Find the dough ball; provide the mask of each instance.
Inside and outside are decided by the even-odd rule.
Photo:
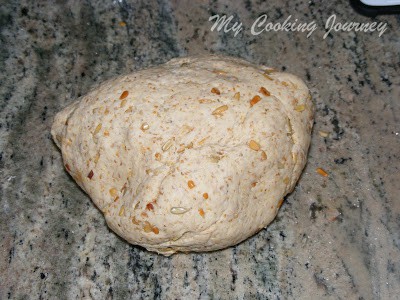
[[[110,228],[128,242],[165,255],[180,251],[211,251],[235,245],[267,226],[275,218],[285,195],[292,191],[305,165],[313,121],[313,106],[307,86],[297,77],[261,66],[257,66],[237,58],[217,56],[175,58],[165,64],[106,81],[57,114],[52,129],[52,134],[56,144],[61,149],[65,168],[103,213]]]

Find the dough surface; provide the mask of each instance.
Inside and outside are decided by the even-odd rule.
[[[285,195],[292,191],[305,165],[313,122],[313,106],[307,86],[295,76],[252,64],[237,58],[218,56],[175,58],[165,64],[106,81],[57,114],[52,127],[52,135],[62,154],[65,168],[103,213],[110,228],[128,242],[165,255],[180,251],[212,251],[237,244],[267,226],[275,217]]]

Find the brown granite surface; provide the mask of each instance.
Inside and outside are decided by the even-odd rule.
[[[334,13],[338,22],[373,22],[368,18],[357,15],[346,1],[188,1],[13,1],[7,0],[0,7],[0,165],[1,183],[0,216],[0,299],[313,299],[398,299],[400,292],[400,112],[400,20],[398,16],[379,16],[377,22],[387,22],[387,29],[380,38],[377,32],[333,32],[323,40],[325,22]],[[107,229],[101,214],[63,169],[60,154],[51,140],[49,129],[56,112],[98,83],[113,76],[164,62],[173,57],[200,53],[224,53],[292,72],[307,81],[316,103],[316,117],[308,165],[294,192],[287,198],[276,219],[266,230],[233,248],[206,254],[180,254],[167,258],[128,244]],[[250,30],[252,23],[265,12],[272,23],[282,22],[290,15],[302,22],[314,22],[319,26],[309,38],[302,32],[265,32],[254,37]],[[234,20],[243,23],[243,30],[235,37],[233,32],[211,31],[209,17],[216,14],[234,16]],[[330,174],[325,179],[315,171],[319,166]],[[318,131],[330,133],[323,138]]]

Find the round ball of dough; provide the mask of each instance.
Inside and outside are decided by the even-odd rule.
[[[110,228],[128,242],[165,255],[170,255],[178,251],[208,251],[220,249],[237,244],[267,226],[275,217],[285,195],[292,191],[306,162],[313,120],[313,106],[308,89],[298,77],[261,66],[256,66],[238,58],[215,56],[175,58],[165,64],[106,81],[57,114],[52,129],[53,138],[62,152],[65,168],[103,213]]]

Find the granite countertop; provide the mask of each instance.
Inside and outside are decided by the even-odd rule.
[[[324,39],[324,26],[330,16],[336,15],[336,22],[373,22],[369,18],[356,14],[346,1],[189,1],[166,0],[152,1],[9,1],[0,6],[0,167],[1,173],[0,226],[0,299],[239,299],[396,299],[400,294],[400,64],[400,20],[398,16],[380,16],[375,21],[387,23],[386,31],[380,36],[378,32],[332,32]],[[113,76],[165,62],[173,57],[201,53],[224,53],[297,74],[309,84],[316,106],[316,116],[308,164],[294,192],[287,197],[276,219],[268,228],[237,246],[226,250],[203,254],[180,254],[164,257],[128,244],[108,229],[102,216],[85,194],[64,171],[60,153],[52,141],[49,130],[55,113],[98,83]],[[251,25],[263,13],[271,23],[282,22],[290,16],[300,22],[314,22],[318,27],[307,39],[307,32],[263,32],[256,36],[251,33]],[[229,16],[243,24],[241,32],[211,30],[213,23],[208,18],[217,14]],[[325,178],[315,171],[321,167],[330,175]]]

